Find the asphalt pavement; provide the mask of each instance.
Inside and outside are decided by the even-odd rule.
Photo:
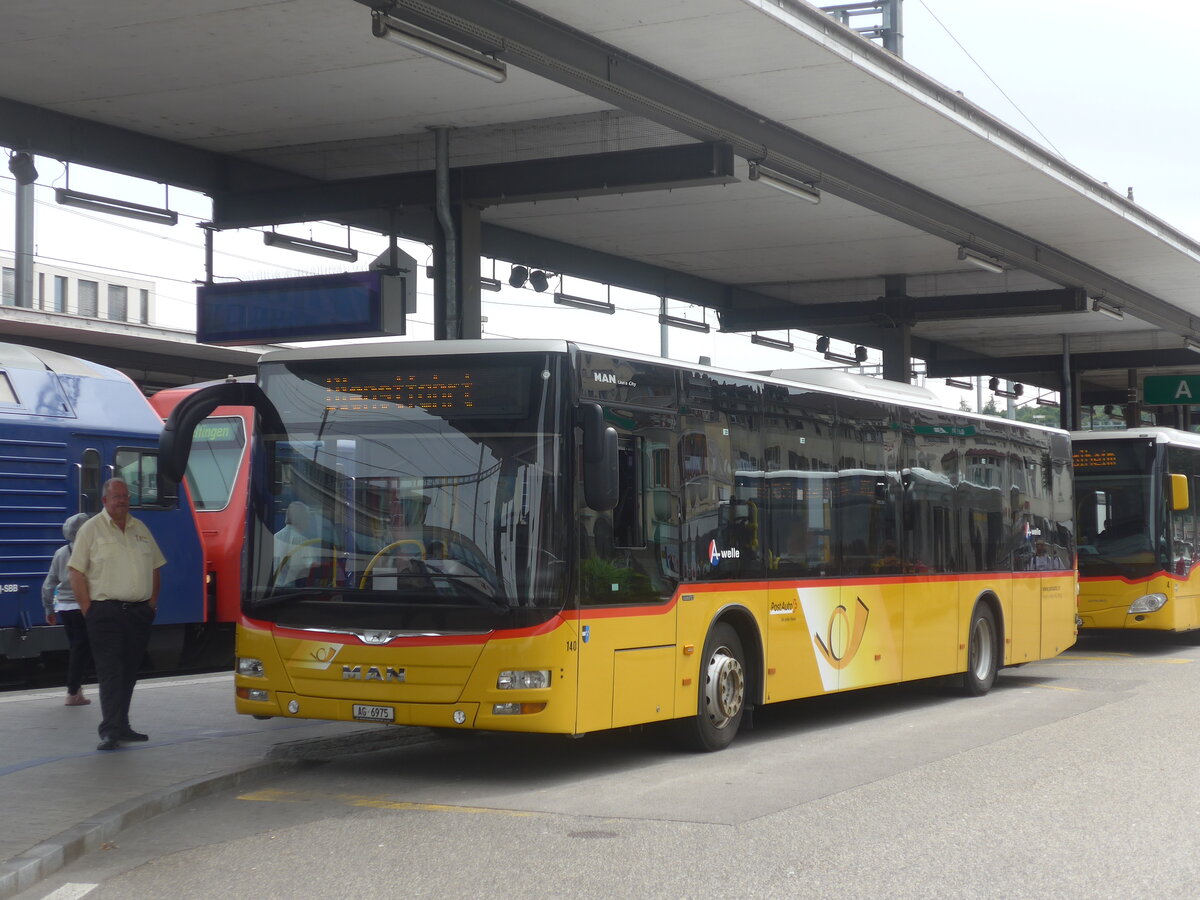
[[[123,744],[117,751],[97,751],[100,702],[94,685],[85,685],[84,692],[93,702],[88,706],[64,707],[65,689],[0,693],[0,807],[4,812],[0,838],[0,900],[23,891],[76,858],[112,839],[122,829],[202,795],[283,772],[338,753],[339,748],[362,750],[377,744],[427,739],[428,731],[346,723],[277,719],[260,721],[234,712],[232,673],[142,680],[136,689],[130,715],[132,727],[149,735],[146,743]]]

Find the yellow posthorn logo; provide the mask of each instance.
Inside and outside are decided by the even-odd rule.
[[[860,647],[864,636],[869,615],[869,609],[860,598],[856,598],[857,607],[853,630],[849,630],[848,621],[849,617],[845,606],[839,605],[834,609],[830,617],[826,640],[823,641],[819,634],[814,634],[814,641],[818,650],[831,667],[841,670],[850,664]],[[849,642],[844,644],[841,639],[847,632],[851,632]]]
[[[312,651],[309,655],[312,660],[321,663],[329,663],[338,652],[337,646],[321,646]]]

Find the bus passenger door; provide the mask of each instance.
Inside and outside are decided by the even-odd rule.
[[[674,610],[669,603],[677,583],[678,525],[668,454],[670,433],[658,416],[636,413],[605,417],[618,428],[618,502],[612,511],[581,510],[581,581],[580,590],[578,711],[576,729],[579,733],[669,719],[674,716],[674,688],[677,648]]]
[[[1172,508],[1169,513],[1172,574],[1176,577],[1172,582],[1175,592],[1172,598],[1177,607],[1175,625],[1177,629],[1194,629],[1200,627],[1200,568],[1196,567],[1200,559],[1200,546],[1197,542],[1197,527],[1200,522],[1197,512],[1200,507],[1200,476],[1180,477],[1186,480],[1187,490],[1182,491],[1173,487],[1169,489]],[[1170,484],[1178,483],[1172,478]]]

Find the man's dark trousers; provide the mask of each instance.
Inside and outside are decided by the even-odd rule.
[[[93,601],[86,616],[89,639],[98,681],[102,718],[98,731],[101,740],[119,740],[124,733],[130,731],[129,708],[139,669],[147,647],[155,613],[148,602],[128,603],[107,600]]]

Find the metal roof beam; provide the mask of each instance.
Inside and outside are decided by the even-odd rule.
[[[734,155],[730,145],[711,142],[456,168],[450,170],[451,202],[487,206],[616,193],[661,190],[734,182]],[[318,183],[275,190],[220,192],[213,196],[214,226],[222,228],[327,220],[358,210],[434,205],[436,197],[434,171],[425,171]]]
[[[721,312],[722,331],[774,330],[792,328],[821,332],[829,328],[871,324],[882,327],[923,322],[1057,314],[1087,310],[1087,298],[1081,289],[1060,289],[989,294],[973,294],[927,297],[886,297],[865,301],[819,303],[757,309],[736,308]]]
[[[976,375],[1019,375],[1029,373],[1062,371],[1062,354],[1005,357],[961,356],[944,359],[926,359],[927,370],[930,377],[946,377]],[[1081,371],[1129,369],[1155,369],[1169,367],[1186,367],[1194,369],[1200,364],[1200,358],[1194,352],[1181,348],[1173,350],[1154,349],[1071,354],[1071,366]]]
[[[239,187],[283,187],[306,183],[306,178],[232,157],[190,147],[185,145],[0,97],[0,144],[39,155],[210,194]]]
[[[955,244],[963,244],[1062,285],[1081,288],[1089,295],[1119,299],[1127,311],[1149,324],[1182,334],[1195,334],[1200,323],[1186,312],[1099,269],[912,184],[586,34],[507,0],[394,0],[388,12],[467,46],[490,49],[503,61],[627,110],[631,110],[699,140],[728,142],[745,159],[769,160],[770,168]],[[824,14],[816,9],[793,3],[782,14],[819,29],[828,26]],[[373,7],[377,0],[357,0],[365,7]]]

